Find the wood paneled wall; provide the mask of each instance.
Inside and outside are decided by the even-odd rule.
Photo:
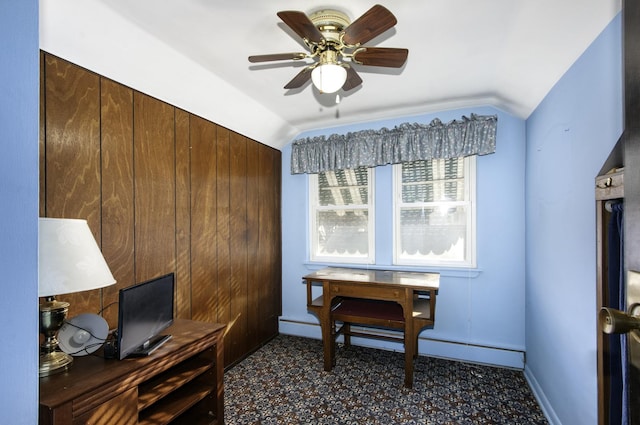
[[[41,69],[41,216],[86,219],[117,281],[116,285],[104,289],[58,297],[71,303],[69,316],[101,310],[112,328],[117,325],[117,302],[119,289],[171,272],[176,274],[176,317],[229,324],[225,340],[225,364],[232,364],[277,334],[277,321],[281,311],[280,152],[192,114],[44,52]]]

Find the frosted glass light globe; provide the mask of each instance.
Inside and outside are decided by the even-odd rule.
[[[339,90],[343,86],[346,81],[347,76],[347,72],[345,68],[339,65],[333,64],[323,64],[313,69],[311,75],[312,81],[316,88],[322,93],[333,93]]]

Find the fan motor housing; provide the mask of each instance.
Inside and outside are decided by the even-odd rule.
[[[349,18],[345,13],[331,9],[330,9],[316,11],[309,15],[309,18],[314,25],[322,34],[325,39],[332,42],[340,43],[340,34],[351,22]]]

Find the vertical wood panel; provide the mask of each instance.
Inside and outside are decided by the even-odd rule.
[[[260,187],[259,208],[260,212],[259,223],[259,247],[260,253],[259,262],[261,269],[267,271],[264,284],[260,286],[261,307],[260,314],[261,318],[260,339],[267,339],[276,335],[277,331],[278,304],[276,298],[279,294],[275,279],[277,271],[276,259],[277,259],[275,242],[277,241],[275,211],[273,207],[279,191],[275,188],[274,173],[274,166],[270,148],[260,144],[259,155],[259,165]]]
[[[281,251],[282,243],[281,201],[282,191],[282,174],[281,153],[274,149],[270,149],[270,158],[272,174],[271,184],[269,186],[273,194],[271,204],[273,229],[271,242],[273,247],[272,272],[272,283],[274,287],[272,297],[275,316],[274,320],[276,334],[278,331],[278,319],[282,314],[282,255]]]
[[[103,289],[103,315],[112,329],[117,326],[118,312],[117,303],[119,289],[130,286],[135,283],[134,264],[134,195],[133,168],[133,90],[106,79],[101,79],[101,97],[102,207],[102,229],[103,235],[102,252],[117,282],[115,285]]]
[[[247,211],[248,207],[247,190],[247,140],[242,136],[232,132],[230,143],[230,246],[231,272],[230,283],[231,289],[230,310],[233,326],[228,331],[225,347],[229,347],[228,363],[233,363],[242,357],[247,351],[247,343],[246,339],[248,322],[247,301],[249,287],[248,283],[247,228]]]
[[[251,288],[248,293],[248,323],[247,334],[248,350],[250,351],[258,347],[260,343],[259,335],[261,317],[259,312],[261,308],[260,289],[263,280],[260,268],[259,260],[260,256],[259,247],[259,209],[258,205],[259,197],[259,180],[258,176],[259,166],[259,145],[256,143],[247,143],[247,251],[249,267],[248,268],[248,281]]]
[[[278,319],[281,314],[282,295],[281,274],[281,215],[280,208],[281,186],[281,174],[280,156],[279,152],[274,149],[267,147],[268,151],[265,156],[266,164],[268,169],[269,181],[267,185],[269,205],[267,206],[268,214],[267,224],[269,229],[267,236],[267,240],[270,245],[270,258],[269,267],[271,279],[271,290],[267,303],[270,309],[269,316],[269,324],[270,328],[266,331],[270,338],[278,334]]]
[[[189,114],[177,108],[176,113],[176,228],[176,246],[177,256],[176,279],[176,299],[175,303],[176,317],[191,319],[191,270],[190,266],[191,256],[190,250],[191,241],[190,237],[191,233],[190,171]]]
[[[134,171],[135,193],[135,275],[137,283],[175,270],[175,157],[174,134],[174,107],[143,94],[134,92]]]
[[[44,154],[46,174],[45,178],[46,216],[51,217],[74,218],[86,219],[98,243],[101,241],[100,212],[100,142],[99,121],[100,117],[99,76],[52,56],[46,56],[45,65],[45,107],[46,145]],[[66,295],[59,298],[70,302],[69,317],[86,312],[97,313],[100,309],[100,290],[96,290]]]
[[[227,324],[229,328],[225,330],[226,335],[234,325],[230,315],[230,299],[231,295],[230,274],[230,243],[229,214],[230,206],[229,179],[230,168],[229,145],[229,130],[219,126],[217,127],[216,186],[217,212],[216,216],[217,238],[217,280],[218,284],[217,301],[217,322]],[[230,346],[225,343],[225,358],[230,359]]]
[[[217,291],[216,218],[217,201],[216,196],[216,126],[212,123],[192,115],[190,119],[191,125],[190,137],[192,150],[191,157],[191,210],[192,214],[191,225],[191,237],[192,299],[197,301],[192,304],[192,319],[215,322],[217,317]]]
[[[269,264],[271,257],[270,245],[268,239],[268,211],[269,195],[267,186],[269,173],[265,161],[265,154],[266,148],[259,144],[258,157],[259,194],[258,198],[259,220],[258,235],[260,257],[257,259],[260,269],[269,271]],[[268,335],[269,319],[271,312],[270,306],[266,303],[269,297],[271,276],[267,275],[264,279],[264,284],[259,287],[260,304],[259,319],[259,338],[262,339]]]

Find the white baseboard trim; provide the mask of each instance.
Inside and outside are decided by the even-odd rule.
[[[525,355],[523,351],[463,343],[451,341],[431,339],[427,337],[420,337],[418,341],[418,351],[420,355],[495,366],[512,368],[524,370]],[[315,339],[321,339],[321,330],[319,324],[280,318],[279,323],[279,330],[281,334],[304,337]],[[352,344],[360,346],[403,352],[403,344],[373,339],[352,337]],[[340,343],[342,337],[337,339]],[[367,329],[369,333],[372,329]]]
[[[535,377],[529,368],[525,366],[524,372],[525,378],[527,381],[531,390],[535,397],[550,425],[561,425],[561,422],[555,413],[555,412],[545,395]]]

